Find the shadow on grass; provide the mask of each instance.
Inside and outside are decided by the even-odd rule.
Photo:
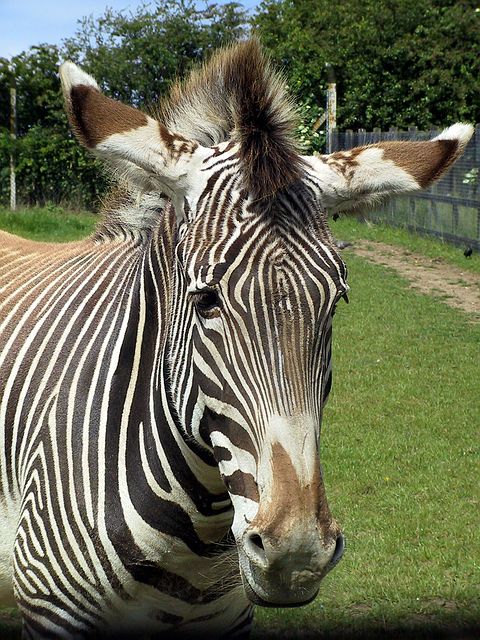
[[[466,625],[453,622],[432,624],[420,621],[416,624],[404,624],[386,620],[382,623],[366,626],[361,629],[344,626],[329,630],[321,629],[315,630],[311,629],[271,629],[266,626],[256,630],[249,636],[238,636],[238,640],[260,640],[331,640],[478,640],[480,636],[480,621]],[[150,635],[147,631],[140,628],[125,634],[117,632],[108,636],[103,633],[96,633],[80,636],[86,640],[138,640],[139,636],[154,640],[220,640],[220,636],[215,635],[211,632],[207,633],[177,633],[170,631],[159,634]],[[1,613],[0,618],[0,640],[20,640],[21,634],[17,616],[11,616]]]
[[[252,640],[259,638],[268,638],[274,640],[478,640],[480,636],[480,621],[478,624],[466,626],[452,624],[439,626],[428,624],[420,624],[406,627],[389,623],[381,628],[377,625],[354,630],[348,627],[339,628],[335,630],[302,631],[274,630],[262,629],[261,633],[254,634]]]

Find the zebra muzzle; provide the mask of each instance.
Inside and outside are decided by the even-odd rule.
[[[246,594],[252,602],[261,606],[280,607],[302,606],[312,601],[318,593],[321,580],[341,559],[345,546],[343,534],[339,533],[326,541],[319,537],[317,529],[287,537],[280,541],[272,539],[255,528],[249,528],[244,534],[241,547],[239,551],[241,572]]]

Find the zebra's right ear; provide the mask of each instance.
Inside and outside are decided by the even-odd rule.
[[[139,110],[112,99],[102,94],[97,83],[93,78],[71,62],[66,62],[60,68],[60,74],[67,112],[72,128],[80,142],[94,154],[112,166],[120,173],[122,178],[133,184],[143,192],[160,191],[171,197],[176,207],[178,218],[182,215],[184,197],[191,187],[196,172],[195,168],[203,159],[207,150],[201,147],[195,142],[173,133],[160,123]]]

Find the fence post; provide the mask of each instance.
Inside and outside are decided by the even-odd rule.
[[[332,152],[340,150],[339,149],[339,131],[336,127],[332,129],[331,134],[331,140]]]
[[[409,217],[410,219],[408,223],[406,224],[410,224],[416,231],[417,224],[416,223],[416,202],[415,198],[411,196],[409,199],[410,207]]]
[[[480,171],[480,124],[477,123],[475,127],[474,140],[474,149],[475,166],[479,168],[479,173]],[[476,185],[474,193],[474,197],[478,200],[480,200],[480,173],[476,174]],[[480,206],[477,210],[477,240],[480,244]]]
[[[388,140],[394,140],[397,138],[398,134],[398,130],[397,128],[392,126],[393,127],[390,127],[388,132],[386,135]]]
[[[10,104],[10,136],[11,140],[10,157],[10,208],[13,212],[16,208],[16,178],[15,155],[14,145],[16,138],[16,93],[15,78],[13,73],[13,69],[11,69]]]
[[[327,142],[327,154],[332,152],[333,139],[332,141],[333,132],[336,127],[336,109],[337,105],[336,84],[334,69],[330,63],[326,63],[326,66],[328,74],[327,95],[327,120],[326,124]]]
[[[416,126],[409,126],[408,128],[409,136],[409,140],[413,140],[418,138],[418,127]]]
[[[365,145],[366,143],[366,130],[363,128],[359,128],[358,131],[358,145],[361,146]]]
[[[346,133],[345,138],[345,149],[350,149],[357,145],[354,144],[354,133],[352,129],[347,129],[345,133]]]
[[[382,135],[381,128],[377,127],[374,127],[373,130],[372,141],[373,143],[380,142],[382,138]]]
[[[434,197],[428,200],[429,206],[429,218],[428,223],[430,228],[436,231],[439,231],[439,220],[437,203]],[[437,136],[439,132],[438,128],[432,127],[429,132],[429,140]],[[438,181],[435,181],[430,187],[430,193],[435,194],[439,192],[438,185]]]

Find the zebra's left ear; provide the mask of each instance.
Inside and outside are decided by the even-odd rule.
[[[320,181],[323,194],[324,205],[329,213],[345,212],[361,208],[366,208],[395,195],[416,191],[425,188],[442,175],[462,154],[474,131],[473,125],[457,123],[445,130],[437,137],[425,142],[383,142],[325,155],[305,158],[306,162],[312,167],[316,178]]]
[[[103,95],[94,79],[70,61],[60,67],[60,76],[69,120],[78,140],[94,154],[115,168],[125,180],[144,192],[161,191],[170,197],[175,204],[178,218],[182,216],[184,198],[192,185],[196,166],[204,158],[206,150],[196,143],[170,131],[159,122],[140,111]]]

